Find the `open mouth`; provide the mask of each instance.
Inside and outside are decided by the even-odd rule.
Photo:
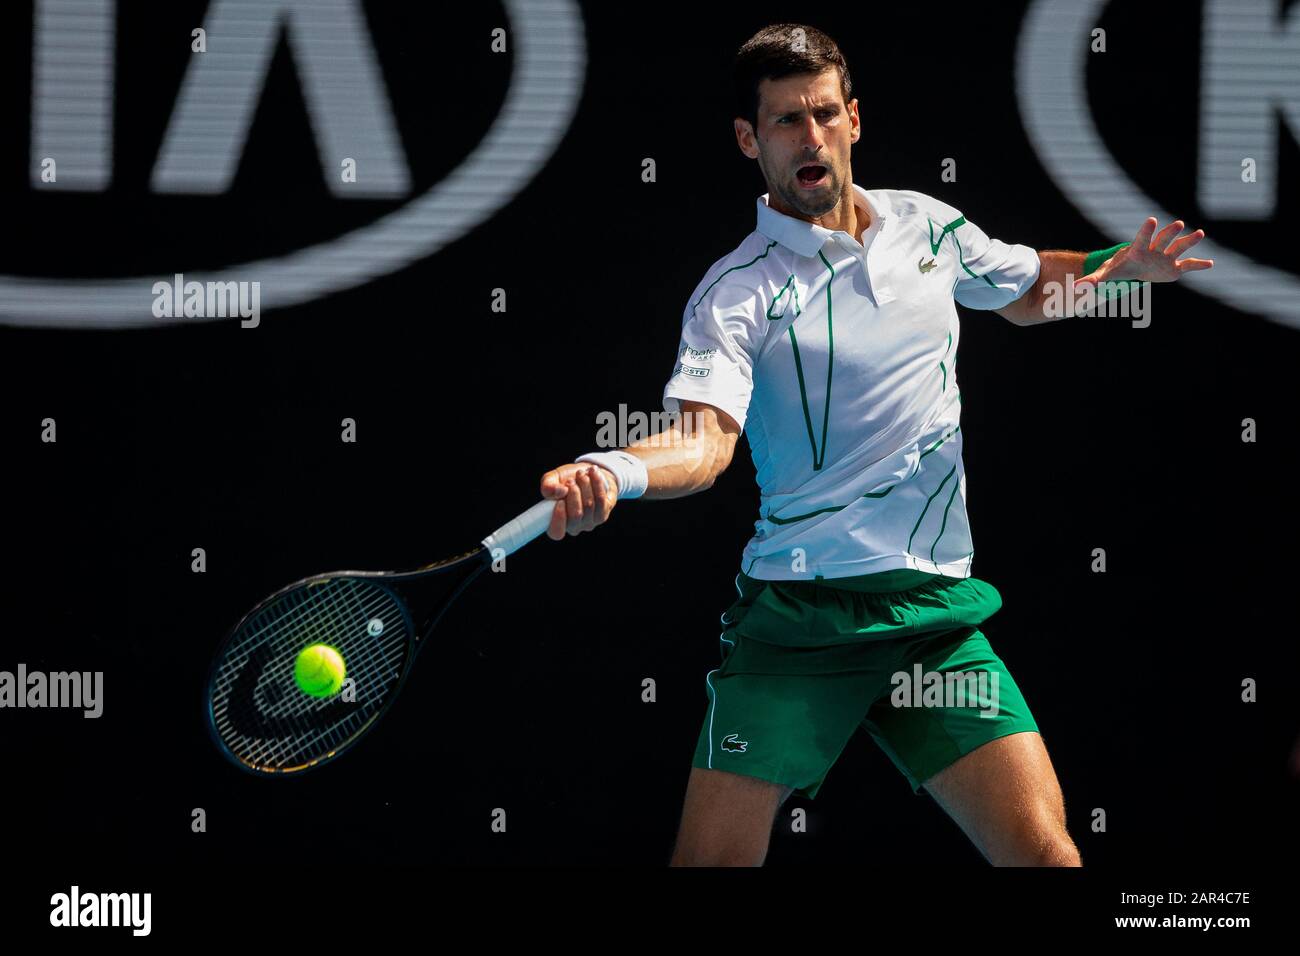
[[[827,178],[829,170],[826,166],[814,164],[802,167],[797,171],[796,175],[799,182],[802,186],[809,187],[813,187],[819,185]]]

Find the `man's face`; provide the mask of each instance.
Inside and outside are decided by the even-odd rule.
[[[842,198],[851,180],[851,146],[861,136],[856,98],[846,105],[843,100],[838,69],[832,68],[821,73],[797,75],[778,80],[765,79],[760,82],[757,127],[751,131],[750,123],[737,118],[735,125],[739,145],[746,155],[757,160],[766,179],[771,204],[782,212],[781,206],[807,218],[818,218],[830,212]]]

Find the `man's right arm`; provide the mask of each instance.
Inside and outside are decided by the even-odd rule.
[[[642,498],[667,499],[686,496],[709,488],[731,462],[742,429],[731,416],[713,406],[683,399],[680,403],[681,415],[674,416],[666,430],[621,449],[641,459],[647,470],[648,484]],[[547,472],[542,478],[541,495],[557,501],[547,536],[556,539],[590,530],[607,520],[618,497],[603,493],[602,483],[591,481],[596,474],[603,475],[611,487],[616,485],[614,474],[597,465],[583,462],[567,464]]]
[[[741,429],[727,413],[710,405],[687,400],[680,400],[681,415],[674,418],[670,428],[659,435],[633,444],[624,450],[641,458],[647,469],[649,483],[643,498],[668,499],[686,496],[709,488],[731,462]]]

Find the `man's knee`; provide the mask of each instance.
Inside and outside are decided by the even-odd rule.
[[[1065,831],[1061,830],[1040,846],[1033,865],[1038,866],[1065,867],[1082,867],[1081,858],[1076,846]]]
[[[1022,830],[1018,828],[1014,836],[1002,841],[1000,852],[990,858],[990,862],[997,866],[1037,867],[1074,867],[1082,865],[1077,848],[1063,825],[1052,822]]]
[[[766,854],[766,847],[759,851],[750,846],[742,844],[716,844],[705,846],[686,843],[679,840],[676,846],[669,864],[672,867],[757,867],[763,865]]]
[[[1065,808],[1060,786],[1053,775],[1052,783],[1042,813],[1047,819],[1042,828],[1046,838],[1041,841],[1036,866],[1054,866],[1077,867],[1082,865],[1078,850],[1067,830]]]
[[[1068,832],[1064,807],[1059,788],[1054,779],[1051,786],[1044,788],[1038,799],[1030,804],[1001,837],[990,842],[1000,848],[1000,860],[990,859],[997,866],[1056,866],[1073,867],[1082,865],[1078,850]]]

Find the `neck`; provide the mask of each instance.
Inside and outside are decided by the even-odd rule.
[[[779,198],[774,192],[768,200],[771,208],[786,215],[812,223],[833,231],[842,230],[861,242],[861,234],[871,225],[872,220],[869,210],[863,205],[858,205],[851,184],[834,208],[820,217],[812,217],[803,215],[780,202]]]
[[[851,198],[848,202],[839,204],[835,210],[822,217],[810,220],[816,224],[831,230],[842,230],[860,242],[862,235],[872,222],[870,212]]]

